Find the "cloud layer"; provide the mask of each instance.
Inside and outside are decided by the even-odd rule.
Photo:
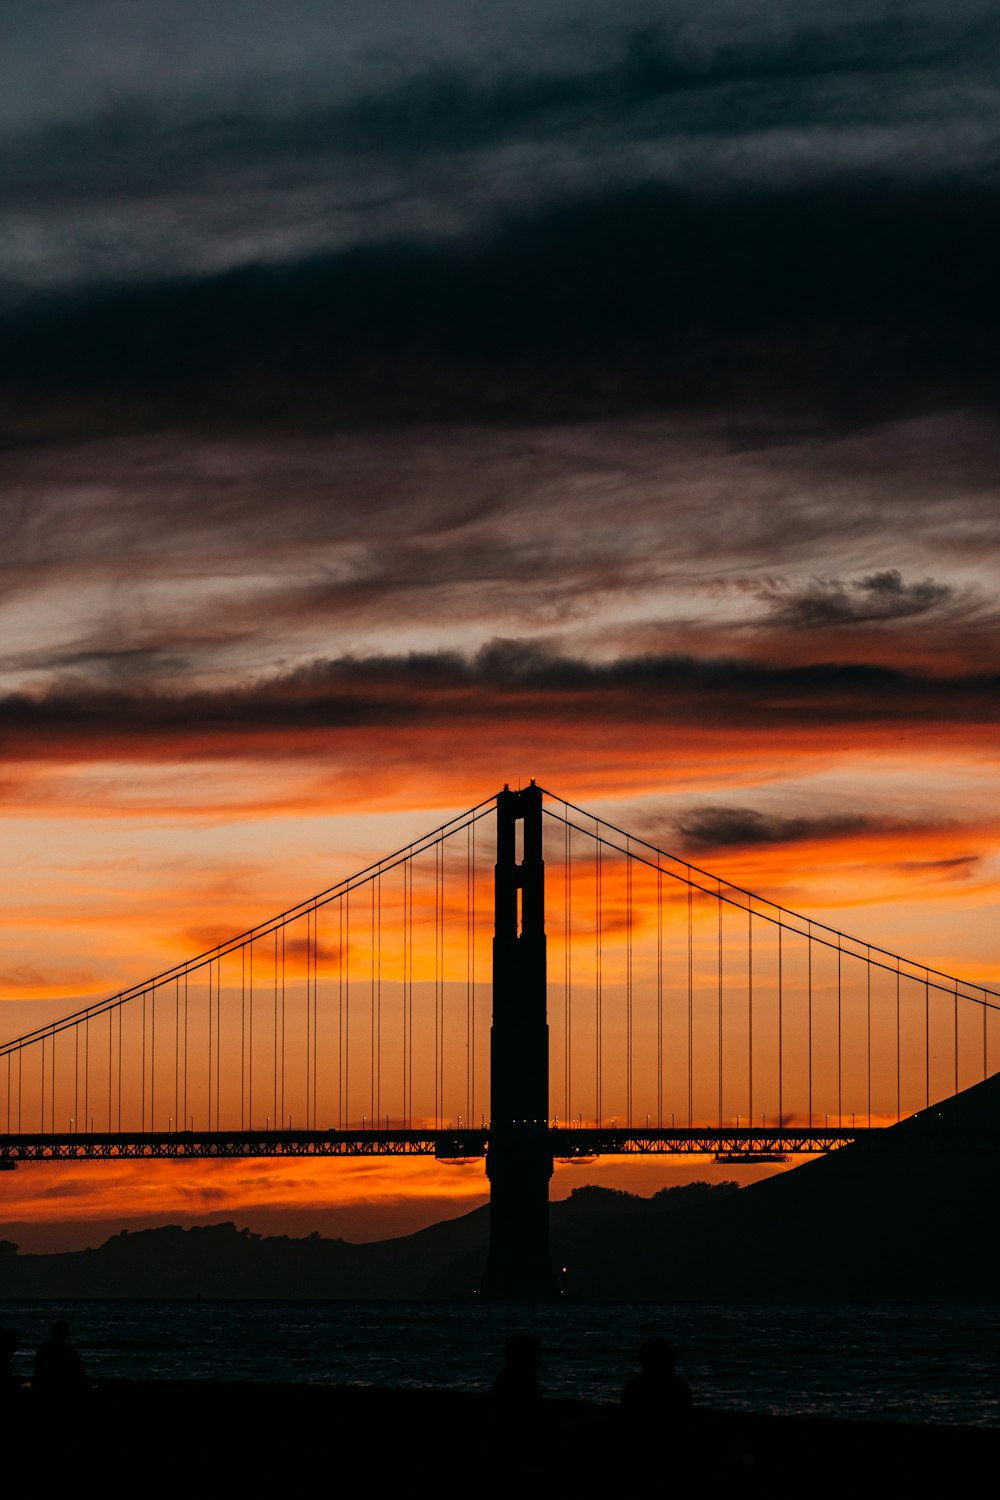
[[[400,239],[432,240],[484,228],[500,216],[562,199],[640,185],[728,192],[849,175],[882,183],[954,179],[957,163],[966,181],[993,177],[1000,94],[986,60],[997,51],[996,13],[978,0],[898,6],[866,0],[833,11],[825,4],[677,5],[668,14],[643,0],[616,7],[614,19],[593,3],[547,5],[543,17],[510,3],[477,20],[440,1],[419,7],[380,6],[378,17],[340,6],[335,28],[317,5],[298,3],[274,9],[222,3],[205,19],[191,6],[157,3],[136,10],[116,3],[91,6],[88,43],[67,55],[62,33],[77,35],[72,8],[14,6],[0,141],[6,147],[7,279],[44,285],[205,272]]]

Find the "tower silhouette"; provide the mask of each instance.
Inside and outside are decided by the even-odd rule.
[[[491,1118],[486,1170],[490,1183],[490,1246],[481,1294],[496,1299],[535,1299],[555,1296],[556,1284],[549,1253],[548,1188],[554,1165],[548,1127],[548,1029],[546,1007],[546,952],[541,790],[532,782],[528,788],[515,792],[506,787],[497,797],[497,859],[495,869],[495,933],[493,943],[493,1017],[491,1033]],[[522,824],[522,858],[517,860],[518,824]]]

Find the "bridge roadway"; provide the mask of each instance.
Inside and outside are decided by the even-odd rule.
[[[18,1163],[87,1160],[259,1158],[276,1157],[423,1156],[456,1161],[485,1157],[491,1132],[485,1127],[476,1129],[360,1129],[128,1132],[45,1132],[0,1135],[0,1170],[12,1170]],[[756,1128],[553,1126],[546,1133],[555,1160],[577,1161],[602,1156],[705,1156],[736,1164],[780,1160],[790,1155],[821,1155],[849,1145],[876,1152],[997,1151],[1000,1147],[1000,1127],[987,1124],[939,1126],[915,1118],[892,1127]]]

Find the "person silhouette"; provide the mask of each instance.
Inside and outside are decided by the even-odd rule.
[[[622,1395],[622,1414],[627,1456],[633,1461],[666,1464],[684,1463],[690,1458],[692,1398],[687,1382],[676,1371],[676,1352],[667,1339],[649,1337],[639,1348],[640,1373],[630,1378],[625,1384]]]
[[[50,1338],[41,1344],[37,1351],[32,1382],[32,1390],[42,1394],[68,1394],[81,1392],[89,1388],[79,1353],[69,1342],[70,1325],[64,1320],[58,1320],[52,1326]]]
[[[511,1462],[523,1456],[539,1456],[545,1449],[548,1437],[542,1394],[537,1377],[537,1371],[540,1359],[540,1341],[533,1334],[519,1333],[508,1338],[504,1346],[505,1364],[497,1375],[492,1388],[494,1435],[498,1456]]]

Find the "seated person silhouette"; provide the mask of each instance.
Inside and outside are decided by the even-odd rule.
[[[639,1350],[640,1372],[625,1383],[622,1396],[622,1413],[627,1456],[637,1462],[665,1464],[686,1462],[690,1456],[692,1398],[687,1382],[676,1373],[676,1351],[665,1338],[651,1338],[644,1341]]]
[[[537,1371],[540,1358],[540,1343],[535,1335],[522,1333],[511,1336],[504,1346],[505,1364],[495,1379],[492,1391],[494,1438],[498,1456],[514,1462],[521,1456],[538,1456],[545,1448],[548,1435],[542,1396],[537,1377]]]
[[[78,1351],[68,1342],[70,1327],[64,1319],[53,1323],[50,1337],[38,1348],[32,1381],[32,1390],[41,1394],[78,1394],[90,1389]]]

